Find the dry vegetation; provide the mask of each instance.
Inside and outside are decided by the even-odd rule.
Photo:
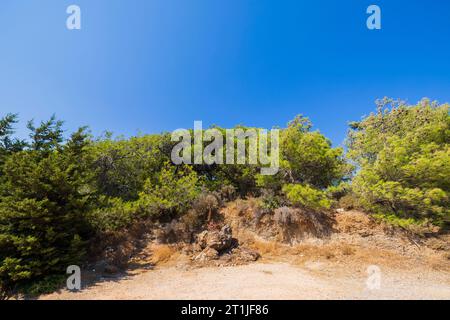
[[[313,223],[304,223],[311,215],[301,211],[292,211],[299,216],[291,222],[294,226],[288,228],[280,223],[272,212],[260,216],[259,199],[250,198],[246,200],[240,199],[229,203],[213,218],[221,223],[231,225],[232,233],[240,248],[247,248],[260,254],[259,261],[271,263],[278,262],[285,262],[316,271],[318,265],[322,275],[331,275],[337,272],[347,274],[364,272],[368,265],[379,265],[392,270],[433,270],[446,274],[450,269],[449,241],[448,234],[430,237],[412,237],[409,232],[399,227],[393,227],[360,211],[331,211]],[[190,243],[182,240],[185,236],[181,233],[178,240],[173,239],[174,229],[180,228],[179,224],[171,222],[169,226],[161,226],[153,231],[153,236],[148,236],[148,243],[132,259],[134,264],[141,267],[149,264],[153,267],[182,266],[189,269],[210,266],[238,265],[251,262],[233,258],[232,251],[217,259],[197,261],[194,258],[200,254],[196,243]],[[168,240],[167,233],[172,235]],[[317,229],[323,231],[317,234]]]
[[[172,258],[178,253],[176,249],[172,246],[166,245],[154,245],[151,250],[152,254],[152,258],[151,261],[155,264],[161,264],[167,262]]]
[[[440,235],[429,238],[414,236],[409,232],[399,227],[394,227],[376,219],[365,213],[358,211],[343,211],[331,213],[327,218],[320,220],[326,224],[326,229],[323,225],[321,230],[330,230],[317,237],[312,231],[316,230],[313,224],[300,223],[296,236],[287,239],[282,234],[287,230],[273,222],[274,217],[269,215],[265,216],[257,223],[252,222],[254,218],[252,213],[257,209],[257,199],[250,199],[247,201],[239,200],[231,204],[221,212],[225,215],[225,221],[238,229],[236,236],[241,242],[258,251],[266,261],[285,261],[303,266],[312,262],[325,262],[333,269],[337,268],[351,272],[371,264],[382,265],[388,268],[399,269],[411,269],[424,267],[439,271],[446,272],[450,270],[449,240],[448,235]]]

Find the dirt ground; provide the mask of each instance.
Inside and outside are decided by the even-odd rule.
[[[450,300],[450,278],[448,274],[427,270],[422,273],[407,271],[396,271],[380,269],[381,273],[379,289],[369,289],[366,283],[368,276],[367,272],[343,273],[333,274],[325,263],[319,262],[310,262],[301,267],[285,263],[267,262],[231,267],[212,267],[196,269],[187,269],[175,266],[160,268],[143,272],[133,275],[122,276],[103,280],[77,293],[73,293],[66,290],[42,297],[41,299],[152,299],[270,299],[278,300],[309,299],[443,299]]]

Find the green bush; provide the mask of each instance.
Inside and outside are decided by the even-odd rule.
[[[137,217],[137,207],[136,202],[126,202],[119,198],[109,198],[101,197],[97,200],[101,205],[87,213],[87,219],[90,225],[96,232],[98,234],[123,230],[129,227],[138,220]]]
[[[18,287],[17,290],[18,292],[27,296],[36,297],[43,294],[49,294],[64,287],[66,283],[67,276],[65,272],[61,272],[60,274],[56,274],[47,276],[41,279],[31,282],[26,283]]]
[[[157,177],[157,181],[154,182],[149,179],[145,182],[144,189],[139,195],[138,205],[140,213],[145,216],[154,216],[161,217],[165,215],[169,217],[175,217],[187,212],[190,208],[192,204],[198,197],[201,190],[199,186],[199,179],[196,172],[189,166],[185,166],[177,167],[170,164],[166,163]]]
[[[264,189],[262,192],[260,207],[265,211],[269,212],[281,207],[285,205],[286,203],[285,199],[281,196],[277,194],[272,190]]]
[[[327,197],[326,192],[320,190],[307,185],[294,184],[290,184],[283,187],[283,191],[288,199],[293,205],[308,209],[317,210],[328,209],[332,206],[332,201]]]
[[[326,187],[326,192],[329,197],[336,200],[340,200],[343,197],[350,194],[351,192],[351,187],[350,183],[346,182],[342,182],[337,185],[332,185],[327,188]]]
[[[297,116],[294,120],[289,123],[287,128],[282,131],[281,138],[282,162],[285,174],[288,179],[287,183],[296,183],[307,184],[319,189],[323,189],[341,182],[351,171],[352,167],[347,164],[344,157],[344,153],[342,148],[331,148],[331,142],[327,138],[318,131],[311,131],[312,125],[308,118]]]
[[[7,159],[2,169],[3,179],[0,206],[0,286],[2,290],[8,291],[33,279],[38,280],[50,275],[63,273],[68,265],[82,263],[86,252],[85,245],[91,234],[91,230],[85,218],[86,212],[90,211],[90,196],[86,187],[90,176],[85,169],[83,151],[88,142],[88,137],[82,128],[74,134],[64,147],[53,142],[60,141],[56,134],[50,134],[47,128],[58,128],[58,123],[52,118],[51,122],[44,123],[41,127],[37,128],[32,150],[21,151],[13,154]]]
[[[359,168],[352,184],[353,191],[359,198],[359,202],[368,210],[388,216],[394,216],[400,219],[420,221],[429,221],[442,227],[448,226],[450,211],[450,125],[449,105],[440,105],[424,100],[414,106],[408,106],[390,99],[383,99],[379,104],[377,113],[369,116],[357,123],[352,123],[348,141],[349,157],[358,164]]]
[[[91,144],[88,151],[92,158],[92,162],[91,169],[94,173],[95,178],[93,188],[102,195],[115,198],[119,198],[125,201],[132,201],[137,200],[144,187],[144,185],[147,179],[155,179],[166,161],[170,160],[171,143],[170,136],[166,134],[160,135],[150,135],[125,139],[124,138],[112,139],[108,136]]]
[[[270,198],[263,194],[263,207],[273,210],[286,204],[280,196],[283,195],[294,205],[313,210],[329,209],[333,203],[331,197],[341,197],[346,191],[340,183],[349,177],[353,167],[346,162],[342,148],[332,148],[331,142],[318,131],[311,131],[312,125],[308,118],[299,115],[284,128],[280,132],[280,163],[281,167],[277,175],[270,176],[256,175],[256,185],[264,190],[268,190],[274,195]]]

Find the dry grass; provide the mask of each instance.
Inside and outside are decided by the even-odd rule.
[[[450,253],[442,253],[438,255],[432,255],[428,257],[427,256],[426,262],[433,270],[440,271],[444,271],[448,272],[450,269]]]
[[[294,247],[293,249],[299,257],[298,262],[303,262],[307,260],[327,260],[343,262],[369,264],[379,264],[396,266],[405,262],[406,258],[391,250],[386,250],[375,247],[365,247],[346,243],[341,241],[339,242],[332,242],[320,245],[310,244],[302,244]]]
[[[246,199],[238,199],[230,203],[227,208],[228,209],[227,214],[232,218],[238,218],[243,219],[247,221],[253,221],[255,217],[254,216],[254,212],[259,208],[260,204],[259,200],[255,198],[250,198]]]
[[[151,254],[151,259],[152,263],[157,264],[167,263],[168,262],[179,254],[176,248],[172,246],[166,245],[153,245],[151,249],[152,255]]]
[[[432,270],[443,270],[448,269],[450,263],[448,249],[450,239],[442,236],[437,239],[431,239],[427,241],[427,246],[423,245],[419,247],[407,238],[404,231],[386,227],[386,225],[374,219],[369,215],[356,210],[337,213],[332,217],[334,233],[331,237],[324,237],[308,235],[296,243],[283,243],[278,234],[271,234],[267,232],[273,224],[262,224],[256,227],[250,223],[256,200],[237,200],[223,211],[227,222],[233,226],[233,235],[239,239],[239,243],[258,251],[264,260],[273,261],[282,261],[302,265],[312,262],[320,262],[334,269],[338,269],[344,272],[364,271],[368,265],[379,265],[388,268],[410,270],[417,268],[428,268]]]
[[[335,228],[340,232],[352,234],[367,235],[373,234],[376,230],[377,225],[373,219],[368,215],[362,212],[356,211],[349,211],[340,213],[335,216],[336,221],[335,224]]]
[[[288,249],[286,246],[281,244],[277,242],[266,241],[254,240],[250,245],[253,249],[259,252],[262,256],[266,255],[271,256],[276,256],[280,255],[285,254]]]
[[[448,253],[450,258],[450,234],[446,235],[443,235],[439,237],[437,237],[431,238],[426,241],[427,246],[437,251],[443,251]]]
[[[359,269],[363,266],[373,265],[372,264],[395,268],[409,268],[417,263],[391,250],[387,250],[375,247],[367,247],[346,243],[341,241],[322,243],[318,244],[312,243],[304,243],[293,246],[268,241],[254,240],[249,246],[257,251],[262,255],[263,259],[270,260],[281,260],[300,265],[313,261],[320,261],[332,263],[335,268],[348,268],[348,271]],[[433,259],[433,261],[428,261],[428,265],[432,265],[434,270],[442,270],[445,265],[442,259]]]

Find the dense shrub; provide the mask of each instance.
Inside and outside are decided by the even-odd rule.
[[[84,217],[90,209],[90,195],[87,186],[90,174],[85,170],[83,150],[90,141],[82,128],[73,135],[65,146],[58,145],[61,124],[52,118],[49,122],[43,123],[39,128],[34,128],[32,149],[12,154],[6,161],[2,169],[3,179],[0,206],[0,285],[3,290],[9,290],[32,279],[40,279],[52,274],[64,274],[68,265],[82,263],[85,252],[85,243],[92,232]]]
[[[300,221],[300,217],[298,211],[296,209],[284,206],[279,208],[278,208],[274,211],[273,220],[278,224],[284,226],[295,224],[296,224]]]
[[[324,209],[328,209],[332,206],[332,201],[328,198],[326,192],[320,190],[312,187],[308,185],[294,184],[288,184],[283,187],[283,191],[286,195],[287,199],[295,206],[301,207],[305,209],[319,210]]]
[[[312,125],[308,118],[299,116],[289,123],[287,128],[282,131],[281,142],[282,157],[285,174],[288,178],[288,183],[296,183],[307,184],[320,189],[323,189],[333,185],[339,184],[343,178],[350,173],[351,168],[346,162],[344,158],[344,153],[342,148],[332,148],[330,140],[317,131],[311,131]]]
[[[287,128],[281,130],[281,156],[281,167],[278,174],[271,176],[256,175],[256,185],[275,194],[271,198],[263,197],[265,204],[272,209],[287,204],[278,196],[282,195],[293,205],[312,210],[329,209],[332,203],[331,198],[342,196],[338,193],[345,193],[344,188],[340,183],[344,180],[349,178],[353,167],[346,162],[342,148],[332,148],[330,141],[317,131],[311,131],[312,125],[308,118],[298,116],[289,123]]]
[[[352,123],[348,142],[350,158],[358,164],[359,169],[352,185],[353,190],[359,198],[359,202],[367,209],[388,217],[390,221],[403,219],[409,223],[413,221],[422,223],[428,221],[441,226],[448,225],[450,214],[450,125],[449,105],[440,105],[424,100],[412,107],[388,98],[378,102],[378,110],[361,121],[356,123]]]
[[[350,210],[357,209],[360,207],[359,204],[357,197],[353,193],[349,193],[340,198],[339,199],[337,204],[339,208],[345,209],[346,210]]]
[[[202,192],[192,205],[193,209],[198,212],[199,215],[204,215],[208,218],[206,220],[209,222],[212,218],[213,213],[217,212],[220,206],[220,203],[217,195],[211,192]]]
[[[128,139],[113,139],[108,135],[105,139],[101,139],[91,144],[88,151],[92,156],[93,160],[92,165],[92,169],[95,174],[95,183],[94,188],[101,194],[110,197],[116,197],[126,201],[136,200],[142,190],[147,179],[157,179],[157,175],[165,163],[170,160],[170,153],[172,144],[168,134],[150,135]]]
[[[160,217],[163,216],[176,217],[188,211],[194,200],[200,195],[199,180],[196,172],[188,166],[176,167],[167,162],[159,173],[155,183],[150,179],[146,180],[143,190],[139,195],[138,205],[140,213],[143,215]]]
[[[274,210],[287,204],[285,199],[283,196],[276,193],[272,190],[268,189],[263,189],[262,192],[260,205],[262,209],[269,212]]]
[[[107,232],[113,232],[125,229],[137,221],[137,206],[135,201],[126,202],[119,198],[113,198],[99,197],[97,200],[99,205],[87,213],[87,220],[94,230],[99,234]]]

